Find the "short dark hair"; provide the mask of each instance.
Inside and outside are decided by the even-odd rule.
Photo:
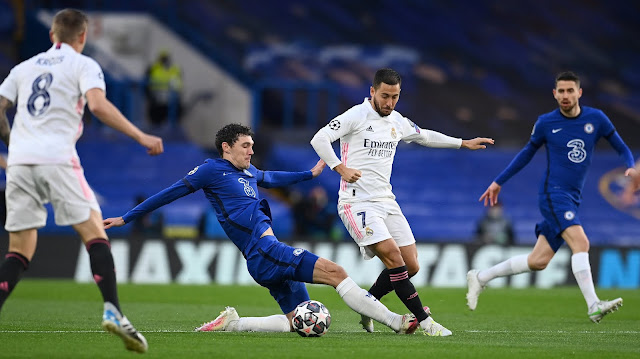
[[[86,14],[79,10],[67,8],[58,12],[54,17],[51,28],[51,30],[56,37],[58,41],[70,44],[74,42],[80,34],[87,30],[88,18]]]
[[[580,88],[580,79],[578,75],[571,71],[566,71],[559,73],[556,77],[555,82],[556,86],[559,81],[571,81],[575,82],[578,88]]]
[[[397,85],[395,84],[401,85],[402,80],[398,72],[390,68],[384,68],[378,70],[375,74],[373,82],[374,89],[378,89],[382,83],[389,85]]]
[[[222,147],[222,143],[227,142],[231,147],[237,141],[240,136],[253,136],[253,133],[250,127],[235,123],[233,124],[229,124],[220,129],[216,134],[215,141],[215,146],[221,157],[223,153]]]

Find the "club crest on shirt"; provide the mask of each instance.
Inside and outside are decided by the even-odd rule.
[[[337,131],[339,128],[340,130],[341,125],[340,121],[337,119],[333,119],[328,125],[329,128],[335,131]]]
[[[573,220],[575,217],[575,215],[573,211],[566,211],[564,215],[564,218],[567,220]]]
[[[392,128],[391,131],[391,136],[394,140],[397,136],[395,128]]]
[[[372,236],[374,232],[370,227],[366,227],[365,230],[366,237],[367,236]]]
[[[594,129],[594,128],[593,124],[589,123],[586,123],[584,127],[584,131],[588,134],[589,134],[593,133]]]
[[[188,171],[188,175],[192,175],[197,172],[197,171],[199,167],[200,166],[197,166],[189,172]]]
[[[243,178],[238,178],[238,182],[240,182],[243,186],[244,191],[247,196],[256,198],[256,192],[250,184],[249,181]]]
[[[302,254],[305,250],[301,248],[295,248],[293,252],[294,257],[295,256],[298,256]]]

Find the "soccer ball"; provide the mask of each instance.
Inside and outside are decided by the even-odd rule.
[[[331,322],[331,317],[329,311],[321,302],[313,300],[309,300],[298,305],[294,311],[292,322],[294,328],[298,334],[304,337],[318,337],[323,335],[327,332]]]

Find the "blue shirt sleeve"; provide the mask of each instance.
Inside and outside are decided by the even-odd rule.
[[[507,181],[514,175],[527,165],[533,157],[540,146],[541,145],[536,145],[533,141],[533,135],[532,138],[525,146],[514,158],[511,162],[496,178],[494,182],[501,186]]]
[[[636,165],[631,151],[621,138],[617,131],[614,130],[609,136],[605,137],[611,145],[618,153],[623,159],[627,167],[628,168],[632,168]]]
[[[295,172],[273,171],[265,171],[257,170],[257,175],[256,177],[258,186],[265,188],[282,187],[300,182],[305,180],[309,180],[313,178],[311,171]]]
[[[173,184],[173,185],[150,197],[129,211],[122,217],[125,223],[129,223],[143,215],[193,192],[190,185],[183,179],[181,179]]]
[[[211,183],[213,179],[217,176],[215,174],[219,170],[215,163],[208,161],[196,167],[187,174],[183,180],[185,181],[185,185],[193,192],[194,192],[206,186]]]
[[[546,141],[544,128],[543,121],[539,120],[534,124],[531,135],[530,142],[531,143],[536,146],[536,149],[542,146]]]

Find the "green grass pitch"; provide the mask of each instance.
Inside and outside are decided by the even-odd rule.
[[[331,287],[309,285],[311,298],[321,301],[330,309],[333,321],[328,333],[320,338],[303,338],[294,333],[197,333],[192,330],[202,322],[212,320],[227,305],[235,306],[241,316],[259,316],[279,314],[279,308],[265,289],[258,287],[223,286],[139,285],[128,284],[119,286],[122,309],[135,326],[147,337],[150,348],[145,358],[332,358],[518,358],[640,358],[640,290],[598,290],[602,299],[623,296],[624,304],[621,310],[605,317],[601,324],[590,323],[586,315],[586,306],[577,287],[548,289],[504,289],[490,288],[481,295],[477,311],[471,313],[465,306],[465,289],[419,288],[424,303],[432,308],[434,318],[453,331],[453,336],[441,338],[417,334],[409,336],[397,335],[383,325],[376,323],[376,333],[364,333],[358,324],[359,316],[347,307]],[[127,352],[119,338],[101,331],[100,324],[102,305],[97,287],[93,285],[51,280],[23,280],[6,303],[0,316],[0,358],[128,358],[139,354]],[[392,294],[382,299],[388,307],[398,313],[406,312],[401,302]]]

